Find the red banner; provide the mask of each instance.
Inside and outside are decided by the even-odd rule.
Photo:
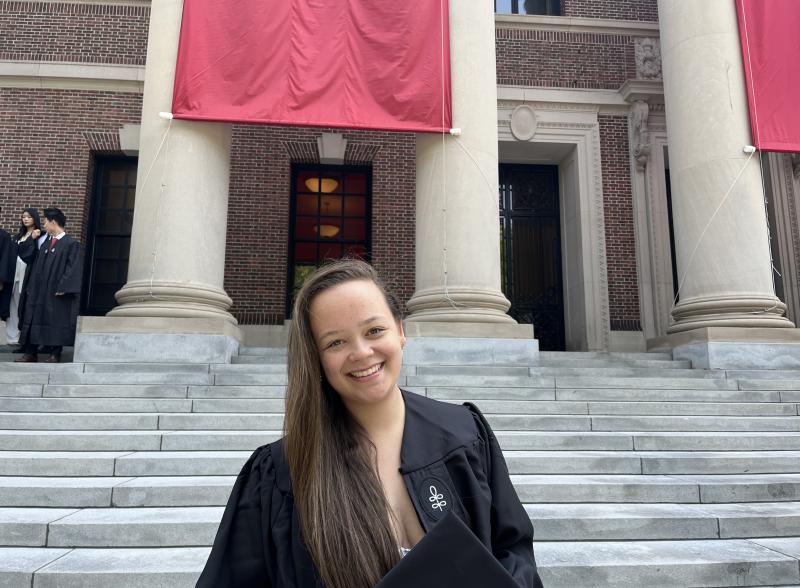
[[[305,0],[185,0],[178,53],[172,110],[175,118],[198,120],[427,132],[448,132],[452,124],[448,19],[448,0],[336,0],[332,2]]]
[[[797,71],[800,60],[800,0],[736,0],[743,57],[754,145],[760,149],[768,151],[800,152],[800,76]]]

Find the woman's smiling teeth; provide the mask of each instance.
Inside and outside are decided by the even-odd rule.
[[[371,375],[379,371],[383,367],[383,363],[381,363],[360,371],[356,371],[350,372],[350,376],[357,378],[363,378]]]

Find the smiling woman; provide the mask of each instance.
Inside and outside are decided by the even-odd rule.
[[[279,587],[373,588],[411,551],[441,521],[457,517],[468,535],[510,584],[524,588],[541,587],[532,551],[532,525],[513,488],[500,449],[489,426],[476,407],[444,404],[398,388],[405,341],[399,303],[385,290],[373,268],[362,261],[346,260],[325,265],[311,275],[296,296],[290,334],[284,439],[257,449],[240,473],[229,500],[209,560],[197,586],[204,587]],[[469,588],[463,579],[436,586]]]

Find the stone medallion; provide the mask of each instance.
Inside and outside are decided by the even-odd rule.
[[[522,104],[516,107],[511,114],[511,121],[510,126],[512,134],[517,140],[524,141],[528,141],[532,139],[535,134],[537,126],[537,118],[534,110],[530,106]]]

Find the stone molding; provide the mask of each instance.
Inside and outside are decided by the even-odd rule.
[[[226,311],[231,307],[232,301],[223,290],[199,284],[189,284],[181,282],[172,282],[165,280],[138,280],[129,282],[115,295],[119,305],[110,311],[107,316],[124,317],[165,317],[188,318],[222,318],[236,325],[236,319]]]
[[[533,108],[537,122],[536,131],[529,143],[571,145],[577,166],[576,178],[578,206],[579,242],[568,243],[565,236],[561,246],[568,251],[563,257],[580,262],[580,278],[571,283],[568,272],[564,271],[564,291],[574,289],[580,292],[580,308],[573,311],[584,318],[583,324],[574,323],[577,319],[567,310],[567,337],[574,339],[573,347],[589,350],[608,350],[610,345],[610,317],[605,239],[605,232],[599,125],[597,119],[600,110],[595,103],[517,101],[508,98],[514,93],[503,95],[499,93],[498,110],[498,137],[500,142],[518,142],[511,131],[511,112],[523,103]],[[519,88],[524,96],[534,96],[539,89]],[[562,235],[566,235],[564,216],[562,212]],[[563,92],[570,97],[571,89]],[[547,95],[553,98],[559,91]],[[553,164],[562,163],[554,159]]]
[[[574,33],[650,37],[659,37],[658,23],[607,19],[533,15],[495,14],[495,25],[497,29],[522,29]]]
[[[454,286],[449,288],[445,291],[444,287],[438,286],[431,288],[417,290],[407,304],[410,316],[406,319],[406,323],[430,321],[468,323],[505,323],[516,324],[515,320],[506,314],[510,304],[502,293],[484,289]],[[451,306],[443,307],[442,302],[443,297],[451,302]]]
[[[793,328],[794,324],[785,317],[786,305],[777,298],[755,293],[751,295],[714,295],[679,301],[673,310],[673,316],[676,322],[668,330],[668,334],[713,327],[755,327],[778,328]],[[758,307],[758,312],[754,311]]]
[[[145,66],[65,62],[0,60],[0,87],[102,91],[143,94]]]

